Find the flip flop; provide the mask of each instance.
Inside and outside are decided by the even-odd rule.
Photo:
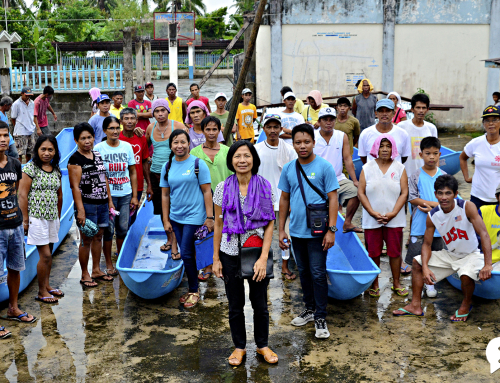
[[[211,272],[206,272],[208,273],[203,272],[200,274],[198,274],[198,280],[203,281],[207,281],[213,273]]]
[[[96,277],[93,277],[94,280],[101,280],[107,282],[111,282],[115,279],[108,274],[104,274]],[[111,279],[106,279],[106,277],[111,277]]]
[[[358,233],[364,233],[364,230],[361,228],[354,226],[356,227],[349,228],[351,229],[343,230],[343,233],[347,233],[351,232]]]
[[[47,292],[59,298],[64,297],[65,294],[59,289],[54,289]]]
[[[119,274],[117,270],[115,269],[117,268],[112,268],[114,269],[105,269],[105,273],[109,276],[118,276]]]
[[[199,292],[196,293],[188,293],[188,296],[184,304],[184,308],[192,308],[201,300]]]
[[[86,281],[80,280],[80,283],[83,287],[88,288],[93,288],[98,287],[98,284],[97,284],[93,286],[86,284],[89,283],[95,283],[95,280],[93,279],[90,280],[92,281]]]
[[[406,271],[408,267],[412,267],[408,265],[407,265],[403,268],[402,266],[401,269],[401,273],[403,276],[407,276],[407,275],[411,274],[411,269],[410,271]]]
[[[7,331],[7,333],[3,335],[0,336],[0,339],[5,339],[11,336],[13,334],[10,331],[6,330],[4,326],[0,326],[0,331],[3,331],[1,332],[6,331]]]
[[[178,252],[176,253],[172,253],[171,256],[172,260],[180,260],[181,258],[180,253]],[[176,256],[179,255],[179,257],[174,258],[174,256]]]
[[[256,350],[257,354],[258,354],[264,357],[264,358],[267,363],[274,364],[278,363],[278,360],[271,362],[269,358],[274,357],[278,358],[277,354],[272,351],[272,350],[268,348],[267,350],[263,351],[259,349]]]
[[[47,301],[47,299],[54,299],[56,298],[52,295],[50,296],[41,298],[37,296],[36,295],[35,300],[43,303],[50,304],[58,303],[58,299],[57,299],[54,301]]]
[[[405,289],[407,288],[400,287],[402,288],[395,288],[392,285],[391,290],[395,292],[398,296],[405,297],[409,295],[409,292]],[[403,292],[406,291],[406,293]]]
[[[239,366],[242,362],[246,354],[246,350],[234,350],[232,354],[228,357],[228,363],[233,366]],[[237,363],[231,362],[231,359],[236,359],[237,361]]]
[[[393,316],[402,317],[407,316],[422,317],[424,316],[424,312],[423,312],[419,315],[413,313],[408,311],[403,308],[399,308],[399,309],[395,311],[401,311],[404,313],[402,314],[394,314],[393,312]]]
[[[168,242],[165,243],[165,244],[160,247],[160,251],[165,252],[167,252],[171,250],[172,246],[171,244],[167,244]]]
[[[470,314],[471,310],[472,310],[473,306],[471,305],[468,313],[464,314],[458,314],[458,310],[456,310],[455,315],[456,318],[465,318],[465,320],[457,320],[449,319],[453,322],[466,322],[469,314]]]
[[[7,315],[6,319],[19,322],[26,323],[32,323],[36,321],[37,319],[37,318],[33,316],[33,319],[30,321],[24,321],[20,318],[27,317],[28,317],[28,313],[26,312],[24,312],[24,313],[17,316],[11,316]]]
[[[286,281],[287,280],[294,280],[298,277],[292,272],[293,273],[283,273],[282,271],[282,275],[285,276]],[[287,277],[288,275],[288,279]]]
[[[368,294],[372,297],[380,297],[380,288],[375,289],[371,289],[371,287],[368,291]]]

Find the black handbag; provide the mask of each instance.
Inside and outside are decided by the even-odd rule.
[[[240,235],[238,235],[238,242],[240,265],[240,277],[246,279],[252,279],[255,274],[254,269],[254,265],[261,255],[262,251],[262,247],[242,247]],[[273,252],[271,248],[270,248],[267,261],[266,270],[266,277],[264,278],[273,279],[274,278],[273,265]]]
[[[319,236],[323,236],[328,232],[329,216],[329,207],[328,200],[319,189],[310,182],[298,160],[296,160],[296,171],[300,189],[303,200],[306,207],[307,227],[311,229],[311,235],[315,237]],[[304,191],[301,173],[308,184],[326,203],[314,204],[307,204]]]

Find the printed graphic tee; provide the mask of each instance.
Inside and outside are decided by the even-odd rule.
[[[136,166],[137,180],[138,184],[137,189],[139,191],[143,191],[144,186],[143,161],[149,159],[149,150],[145,136],[139,137],[134,134],[133,137],[129,138],[125,137],[121,132],[118,140],[129,143],[132,147]]]
[[[251,104],[245,106],[241,103],[240,103],[237,110],[236,119],[238,123],[239,129],[240,134],[242,139],[254,139],[255,135],[253,125],[254,119],[258,118],[257,117],[257,111],[255,105]]]
[[[96,151],[93,151],[93,159],[89,159],[77,151],[69,158],[68,165],[80,166],[82,169],[82,173],[79,187],[82,197],[82,202],[88,204],[104,204],[108,202],[108,196],[106,184],[106,170],[100,153]]]
[[[112,147],[106,142],[102,142],[95,146],[95,150],[101,154],[108,178],[111,195],[114,197],[122,197],[132,193],[132,187],[129,172],[129,166],[136,164],[132,147],[129,143],[120,141],[119,145],[116,147]]]
[[[2,169],[0,166],[0,230],[16,228],[22,224],[22,213],[19,207],[18,203],[16,187],[16,182],[20,181],[22,177],[21,163],[17,160],[7,155],[7,164]]]
[[[281,123],[283,128],[284,128],[292,130],[297,125],[305,123],[304,117],[300,114],[296,112],[291,113],[287,113],[281,112],[279,114],[281,118]],[[293,143],[292,138],[283,138],[283,141],[289,145],[293,145]]]
[[[152,105],[151,101],[145,100],[144,99],[142,103],[134,99],[128,103],[128,107],[135,109],[138,113],[142,113],[147,112],[151,109]],[[142,130],[146,131],[147,128],[150,123],[150,122],[149,118],[139,117],[138,122],[136,126],[141,128]]]

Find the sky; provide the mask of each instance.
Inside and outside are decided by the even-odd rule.
[[[207,8],[207,12],[212,12],[222,7],[227,6],[229,11],[228,13],[234,13],[234,8],[229,9],[230,6],[234,4],[232,0],[205,0],[204,3],[206,4]]]

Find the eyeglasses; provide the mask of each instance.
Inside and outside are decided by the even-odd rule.
[[[120,130],[120,129],[119,125],[118,127],[109,127],[106,129],[111,131],[112,129],[113,131]]]
[[[485,124],[492,123],[496,123],[500,122],[500,118],[495,118],[491,119],[486,119],[482,122]]]

